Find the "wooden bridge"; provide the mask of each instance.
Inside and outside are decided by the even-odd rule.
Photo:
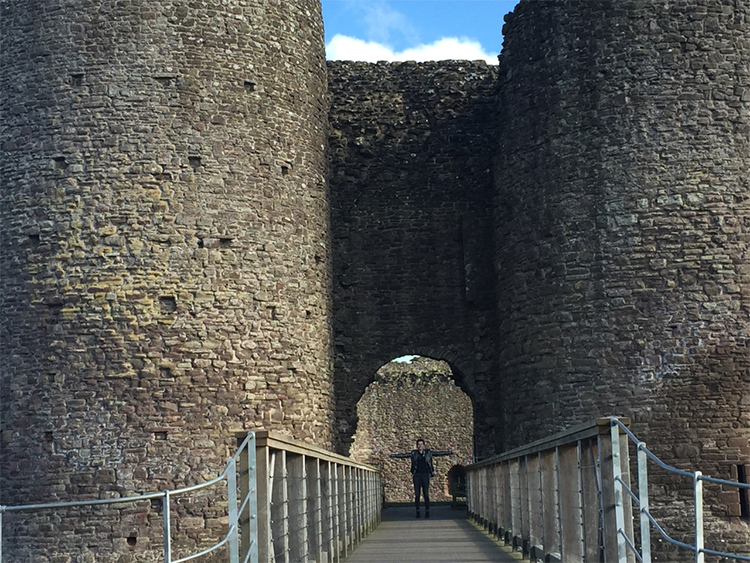
[[[603,418],[467,467],[467,510],[439,504],[433,506],[431,519],[415,518],[412,506],[385,507],[379,469],[264,430],[248,433],[220,476],[187,488],[128,497],[20,506],[0,506],[0,531],[4,530],[3,514],[13,515],[8,527],[13,542],[14,525],[24,525],[52,511],[64,511],[72,507],[129,507],[147,500],[158,500],[164,522],[153,529],[163,537],[163,549],[152,548],[149,560],[177,563],[206,560],[230,563],[311,563],[508,562],[516,560],[576,563],[599,561],[617,563],[651,562],[651,535],[655,535],[685,551],[681,560],[703,563],[706,555],[750,561],[750,557],[716,551],[704,540],[703,485],[749,489],[749,484],[726,481],[667,466],[630,432],[627,419]],[[694,531],[691,543],[672,539],[650,512],[646,463],[652,463],[692,482]],[[216,543],[197,553],[181,540],[181,496],[195,495],[199,490],[212,491],[208,504],[226,508],[226,535]],[[79,536],[83,551],[97,540]],[[631,456],[637,471],[631,488]],[[0,534],[0,563],[3,559],[3,534]]]
[[[432,507],[430,520],[414,518],[414,508],[401,506],[385,508],[382,513],[382,522],[370,535],[366,537],[347,559],[345,563],[399,563],[422,562],[482,563],[486,562],[501,563],[511,563],[518,561],[500,543],[474,525],[467,517],[466,510],[454,509],[447,505],[437,505]]]

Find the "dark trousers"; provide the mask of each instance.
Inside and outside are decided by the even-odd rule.
[[[426,473],[415,473],[413,476],[413,481],[415,493],[415,504],[417,511],[419,511],[420,505],[420,492],[423,493],[426,512],[429,511],[430,504],[429,495],[429,491],[430,475]]]

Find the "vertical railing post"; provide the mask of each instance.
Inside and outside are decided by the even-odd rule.
[[[326,462],[327,472],[326,471],[327,482],[327,494],[326,499],[328,527],[327,545],[328,556],[325,561],[325,563],[333,562],[337,561],[337,549],[335,548],[336,534],[336,529],[335,522],[337,511],[334,501],[336,493],[336,484],[334,464],[330,460]]]
[[[376,484],[375,473],[368,472],[368,497],[369,501],[368,518],[368,534],[372,532],[375,527],[377,498],[375,493],[376,489]]]
[[[280,474],[281,481],[280,485],[281,499],[281,539],[283,558],[283,563],[290,563],[290,527],[289,516],[290,512],[289,508],[289,485],[288,462],[288,454],[286,450],[280,450],[281,469]]]
[[[534,465],[536,469],[533,481],[535,502],[531,509],[534,513],[536,523],[531,540],[532,547],[537,558],[544,553],[544,501],[542,498],[542,453],[538,451],[534,457]]]
[[[342,550],[341,537],[341,510],[339,492],[339,471],[337,463],[332,463],[332,475],[333,515],[333,534],[334,556],[331,560],[337,563],[340,561],[340,555]]]
[[[520,505],[520,523],[519,534],[522,538],[521,545],[523,551],[523,541],[528,539],[531,534],[531,523],[530,525],[531,514],[529,508],[529,469],[528,456],[524,455],[519,461],[519,483]],[[528,557],[528,553],[524,549],[524,555]]]
[[[543,549],[545,554],[561,553],[561,548],[559,542],[559,522],[557,516],[556,465],[555,449],[546,449],[540,452],[541,482],[541,490],[543,525],[542,535]]]
[[[482,495],[482,524],[486,530],[487,529],[492,515],[491,508],[492,510],[492,502],[490,499],[490,495],[492,491],[492,466],[487,464],[482,472],[482,488],[484,492]]]
[[[306,463],[304,454],[294,454],[286,452],[287,495],[286,500],[288,508],[286,513],[287,523],[285,530],[288,541],[289,560],[295,562],[302,562],[307,563],[307,536],[308,532],[307,509]]]
[[[347,496],[346,494],[347,503],[347,528],[349,531],[348,541],[350,550],[353,550],[356,545],[357,528],[356,523],[356,484],[355,469],[347,464],[346,468]]]
[[[3,514],[5,510],[3,506],[0,506],[0,563],[2,563],[2,539],[3,519]]]
[[[367,499],[367,533],[369,534],[374,528],[373,522],[375,510],[375,504],[376,500],[373,494],[374,488],[374,474],[369,472],[366,475]]]
[[[695,533],[695,546],[696,550],[695,559],[695,563],[704,563],[704,533],[703,510],[703,482],[701,478],[702,474],[699,470],[694,473],[694,489]]]
[[[582,484],[582,490],[583,514],[586,561],[598,561],[600,553],[599,537],[600,519],[600,495],[601,485],[598,477],[597,450],[596,438],[589,438],[581,442],[580,453],[580,477]]]
[[[344,469],[346,488],[345,487],[346,494],[345,498],[346,506],[346,518],[347,540],[347,547],[350,551],[347,552],[347,556],[355,545],[354,536],[355,532],[353,500],[354,500],[353,491],[353,481],[352,476],[353,468],[347,464]]]
[[[356,531],[355,536],[355,540],[358,545],[362,538],[362,524],[361,490],[360,485],[361,469],[357,468],[352,469],[354,473],[353,477],[354,485],[353,489],[354,491],[354,498],[353,505],[356,517],[355,520]]]
[[[625,539],[625,519],[623,503],[622,472],[620,449],[619,428],[614,418],[611,424],[612,469],[613,473],[614,501],[616,528],[618,563],[627,563],[627,545]]]
[[[564,561],[583,561],[585,556],[584,535],[582,512],[581,489],[579,462],[579,442],[558,446],[558,467],[559,485],[558,490],[560,518],[561,550],[561,556]]]
[[[171,526],[170,503],[170,490],[164,490],[163,507],[163,529],[164,559],[165,563],[171,563],[172,559],[171,548]]]
[[[258,473],[256,447],[256,439],[255,432],[250,432],[246,454],[242,456],[245,461],[246,469],[246,483],[245,487],[248,497],[245,514],[243,521],[243,529],[241,537],[244,538],[245,546],[245,560],[251,563],[259,563],[259,539],[258,484]]]
[[[519,458],[515,458],[509,461],[509,480],[511,493],[509,498],[510,502],[511,515],[510,528],[510,540],[515,547],[516,539],[521,536],[521,521],[520,498],[520,463]]]
[[[564,559],[563,538],[563,517],[561,497],[561,490],[562,486],[561,479],[559,447],[555,447],[554,450],[554,496],[556,509],[555,513],[556,517],[556,527],[557,535],[556,540],[559,550],[560,557]]]
[[[323,524],[322,519],[323,515],[322,480],[322,468],[320,458],[315,458],[308,462],[314,473],[313,493],[310,496],[310,484],[308,478],[308,497],[315,499],[312,503],[313,509],[312,520],[314,528],[311,535],[314,539],[313,543],[315,547],[315,561],[322,561],[324,548],[323,541]],[[309,500],[307,505],[310,506]]]
[[[272,545],[271,522],[271,507],[272,497],[271,474],[273,470],[273,463],[270,458],[270,453],[268,445],[258,448],[257,440],[255,444],[256,488],[257,508],[256,512],[257,516],[257,557],[259,563],[269,563],[273,552]]]
[[[228,461],[227,472],[228,510],[228,517],[229,535],[228,539],[229,559],[229,563],[239,563],[239,536],[237,496],[237,485],[236,462],[234,458]]]
[[[336,470],[337,474],[338,518],[338,527],[339,543],[337,547],[339,555],[339,561],[343,559],[348,555],[347,538],[347,522],[346,499],[345,466],[342,464],[337,464]]]
[[[650,528],[651,524],[647,514],[649,510],[648,484],[647,465],[648,458],[645,450],[646,444],[641,441],[637,446],[637,462],[638,474],[640,526],[641,542],[641,559],[643,563],[651,563]]]

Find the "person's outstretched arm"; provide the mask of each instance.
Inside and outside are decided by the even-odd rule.
[[[432,455],[435,456],[445,456],[452,455],[454,454],[453,450],[440,450],[436,451],[432,451]]]
[[[411,457],[411,453],[392,453],[388,455],[390,456],[388,457],[395,458],[409,458]]]

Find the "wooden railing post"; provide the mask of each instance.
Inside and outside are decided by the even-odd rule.
[[[560,483],[559,491],[560,503],[561,549],[562,560],[567,561],[584,561],[584,544],[582,514],[581,491],[579,479],[578,454],[578,443],[572,444],[558,447],[558,472]]]
[[[289,560],[294,562],[307,563],[307,496],[305,472],[305,455],[287,454],[286,480],[287,486],[287,527],[286,532],[288,539],[287,549],[289,554]]]
[[[558,507],[557,503],[558,497],[557,492],[556,449],[550,449],[541,452],[540,462],[541,466],[542,493],[543,533],[543,544],[544,552],[548,554],[560,554]]]
[[[618,562],[618,536],[614,508],[614,482],[621,482],[629,488],[628,449],[625,439],[618,445],[616,457],[623,461],[618,474],[613,473],[612,436],[609,417],[572,428],[563,432],[473,464],[467,467],[468,502],[472,518],[498,535],[526,558],[555,562],[577,563],[588,561]],[[631,497],[619,493],[621,537],[632,543],[633,527]],[[636,557],[632,553],[624,555],[623,563],[634,563]],[[625,425],[630,424],[628,419],[619,419]]]

